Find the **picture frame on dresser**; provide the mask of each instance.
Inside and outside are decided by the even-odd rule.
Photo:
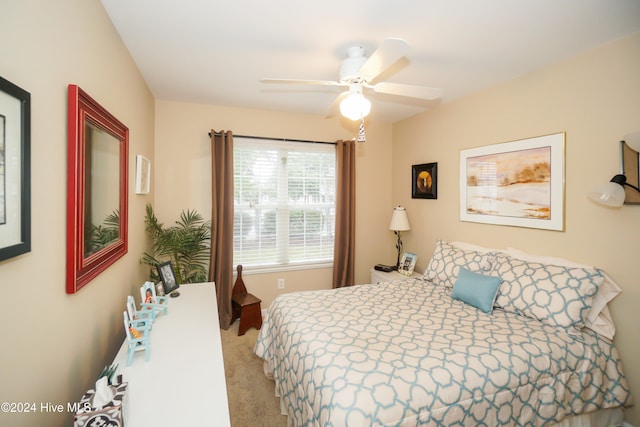
[[[400,263],[398,267],[398,272],[408,277],[412,275],[416,264],[417,258],[417,254],[410,252],[403,252],[402,257],[401,255]]]
[[[168,295],[174,297],[180,294],[176,292],[179,287],[179,284],[174,271],[173,266],[171,260],[163,263],[158,264],[157,267],[158,274],[162,282],[165,295]]]
[[[21,255],[31,251],[31,214],[30,191],[30,127],[30,93],[0,76],[0,261]]]

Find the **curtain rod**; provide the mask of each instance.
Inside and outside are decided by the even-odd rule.
[[[260,136],[238,135],[233,134],[234,137],[243,138],[248,138],[262,140],[278,141],[291,142],[312,143],[323,144],[329,144],[334,145],[337,143],[333,142],[321,141],[306,140],[292,139],[282,138],[264,137]],[[214,135],[219,136],[222,135],[218,132]],[[211,131],[207,134],[211,137]]]

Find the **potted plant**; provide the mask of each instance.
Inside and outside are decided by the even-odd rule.
[[[193,210],[183,211],[174,226],[166,227],[160,223],[155,215],[152,207],[149,203],[146,207],[145,226],[146,231],[151,235],[153,241],[150,253],[145,252],[140,262],[150,266],[150,279],[156,283],[159,279],[156,266],[162,262],[171,261],[173,265],[178,283],[192,283],[203,282],[207,280],[207,270],[210,254],[211,221],[205,221],[197,211]]]

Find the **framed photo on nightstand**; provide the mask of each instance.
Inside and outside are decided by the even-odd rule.
[[[417,259],[417,254],[409,252],[403,252],[402,257],[401,255],[400,263],[398,267],[398,272],[406,276],[411,276],[415,267]]]

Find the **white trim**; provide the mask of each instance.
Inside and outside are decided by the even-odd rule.
[[[293,271],[314,269],[318,269],[333,268],[333,262],[323,262],[319,263],[306,263],[286,265],[260,266],[251,267],[243,265],[243,274],[249,275],[258,274],[263,274],[272,273]],[[234,266],[234,272],[237,268],[237,266]]]

